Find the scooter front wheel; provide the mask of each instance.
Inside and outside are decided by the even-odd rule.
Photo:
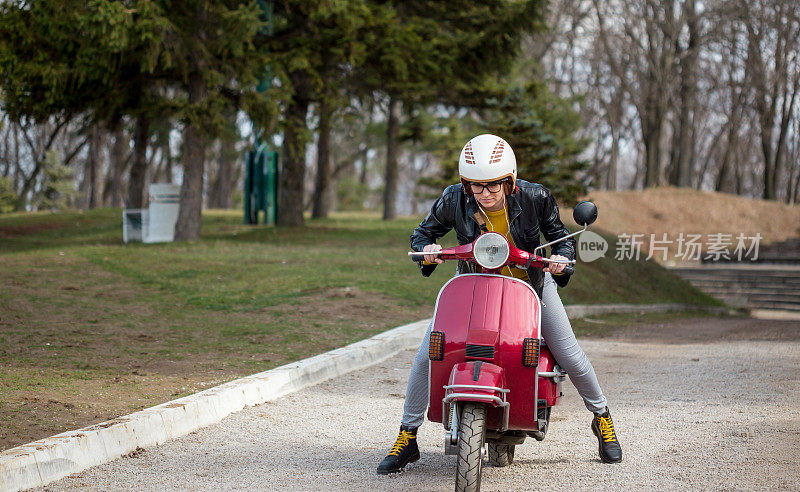
[[[486,409],[483,403],[465,403],[463,407],[459,424],[458,453],[456,481],[455,488],[456,492],[476,492],[480,490],[481,475],[484,456],[484,448],[486,429]]]

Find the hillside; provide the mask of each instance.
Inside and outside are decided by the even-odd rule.
[[[754,234],[760,231],[764,242],[774,242],[800,236],[800,205],[791,206],[773,201],[756,200],[728,194],[669,187],[661,187],[646,190],[617,192],[601,191],[592,192],[586,197],[598,205],[599,213],[595,227],[615,234],[624,233],[667,233],[671,236],[681,233],[699,233]]]
[[[653,248],[655,260],[668,265],[693,263],[715,251],[726,251],[729,257],[736,257],[737,246],[744,252],[758,243],[759,253],[767,245],[793,238],[800,238],[800,206],[752,199],[728,194],[667,187],[644,190],[616,192],[600,191],[591,192],[586,198],[598,205],[598,218],[592,229],[604,235],[609,243],[608,256],[614,257],[620,250],[622,242],[631,239],[623,239],[619,235],[636,235],[643,258],[650,253],[651,233],[657,241],[662,241],[666,232],[666,242]],[[574,224],[571,208],[562,207],[561,216],[564,224]],[[700,250],[679,247],[680,240],[692,239],[691,235],[695,235],[694,239]],[[666,257],[655,249],[660,246],[667,247]],[[742,241],[736,239],[743,235]],[[756,241],[757,234],[762,236]]]

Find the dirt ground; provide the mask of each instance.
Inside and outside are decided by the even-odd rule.
[[[623,463],[605,466],[597,457],[597,443],[589,428],[590,417],[573,386],[565,381],[563,402],[555,408],[546,440],[540,443],[530,440],[517,447],[514,464],[506,468],[484,468],[483,490],[800,490],[797,463],[800,446],[800,321],[757,320],[744,318],[688,318],[626,327],[607,337],[580,341],[596,369],[610,406],[624,455]],[[418,433],[422,459],[400,475],[377,477],[375,468],[396,437],[412,350],[385,362],[306,389],[273,402],[245,409],[214,426],[50,484],[45,490],[175,490],[198,489],[239,490],[452,490],[456,459],[443,453],[441,424],[426,422]]]

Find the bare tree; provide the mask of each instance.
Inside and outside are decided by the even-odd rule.
[[[675,147],[675,162],[673,163],[672,184],[682,187],[689,187],[692,183],[692,155],[694,148],[694,116],[697,105],[696,97],[697,93],[697,68],[702,34],[701,29],[701,19],[697,11],[697,0],[686,0],[684,6],[684,16],[687,29],[687,43],[685,47],[676,42],[676,52],[678,50],[680,78],[678,96],[680,107],[678,122],[677,141]]]
[[[800,35],[799,4],[791,0],[616,0],[555,0],[550,6],[547,22],[551,29],[525,44],[533,65],[537,62],[560,95],[581,94],[586,133],[594,139],[590,154],[593,185],[606,188],[640,184],[647,186],[667,183],[791,200],[796,191],[794,150],[800,137],[790,129],[798,113]]]
[[[798,64],[798,54],[800,39],[800,6],[794,0],[764,0],[753,2],[741,0],[739,6],[741,21],[747,28],[747,57],[746,68],[749,89],[752,93],[759,128],[764,167],[763,178],[763,199],[774,199],[778,197],[777,186],[778,173],[786,147],[788,125],[794,110],[800,75]]]

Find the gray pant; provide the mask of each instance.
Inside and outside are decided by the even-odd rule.
[[[565,310],[558,294],[556,285],[550,274],[546,272],[544,282],[542,298],[544,305],[541,318],[541,334],[552,354],[558,363],[568,374],[571,381],[583,399],[587,409],[595,413],[602,413],[606,406],[606,401],[590,361],[577,342]],[[423,423],[425,410],[428,404],[429,340],[432,322],[414,359],[408,382],[402,424],[413,428],[418,427]]]

